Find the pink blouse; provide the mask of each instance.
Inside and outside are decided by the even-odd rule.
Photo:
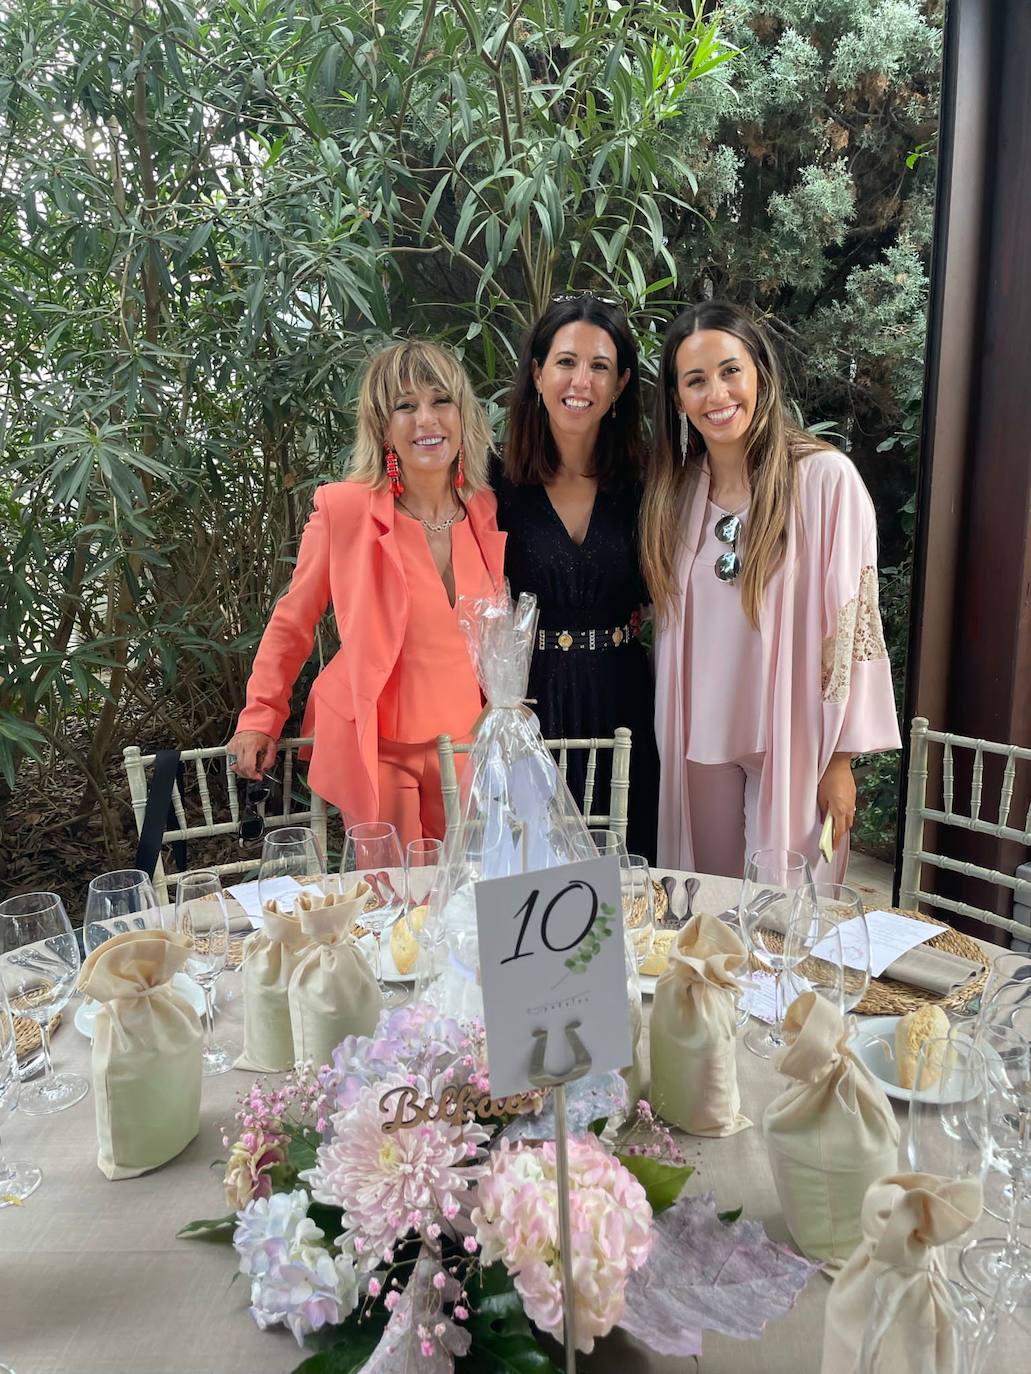
[[[689,574],[686,598],[685,630],[684,699],[686,758],[700,764],[721,764],[765,751],[762,644],[759,631],[750,624],[742,605],[739,582],[724,583],[715,574],[716,559],[730,551],[730,546],[716,538],[716,523],[730,513],[709,500],[706,505],[702,538]]]

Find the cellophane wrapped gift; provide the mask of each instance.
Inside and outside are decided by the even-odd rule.
[[[185,939],[168,932],[151,930],[119,934],[95,949],[81,967],[79,989],[100,1003],[95,1022],[92,1050],[92,1076],[98,1141],[98,1166],[109,1180],[131,1178],[163,1165],[181,1152],[199,1132],[203,1031],[197,1014],[183,993],[169,984],[190,956]]]
[[[331,1063],[333,1051],[347,1036],[372,1035],[382,1008],[382,996],[366,956],[351,934],[353,922],[358,919],[371,888],[361,881],[345,893],[327,895],[302,893],[296,898],[295,912],[302,932],[310,942],[297,961],[290,978],[288,996],[293,1049],[296,1059],[320,1066]]]
[[[753,1124],[740,1111],[736,1056],[736,1008],[740,990],[736,974],[747,965],[748,956],[740,936],[728,925],[711,914],[700,913],[685,924],[670,951],[669,961],[656,986],[650,1028],[651,1104],[661,1116],[690,1134],[726,1137]]]
[[[525,702],[537,617],[536,598],[524,592],[515,604],[506,593],[482,599],[459,598],[459,619],[486,702],[462,781],[460,822],[447,831],[442,862],[443,876],[432,894],[417,966],[417,997],[435,1004],[443,1013],[459,1019],[483,1015],[474,885],[480,881],[598,857],[587,826]],[[636,967],[631,960],[631,975],[636,980]]]
[[[867,1190],[862,1209],[862,1240],[835,1278],[826,1304],[822,1374],[859,1374],[865,1332],[873,1319],[878,1325],[867,1345],[869,1374],[964,1374],[964,1351],[957,1339],[955,1307],[947,1289],[945,1246],[959,1239],[979,1220],[982,1208],[981,1184],[974,1179],[953,1180],[930,1174],[904,1173],[879,1179]],[[878,1305],[873,1304],[876,1284]]]
[[[294,1066],[295,1058],[289,1000],[290,979],[311,939],[302,929],[296,912],[284,911],[274,900],[263,907],[261,928],[251,933],[244,942],[241,974],[244,1006],[244,1045],[235,1067],[265,1072],[287,1071]]]
[[[803,992],[790,1006],[785,1019],[785,1036],[790,1044],[777,1065],[782,1073],[795,1081],[768,1106],[762,1123],[772,1172],[788,1229],[804,1255],[837,1268],[852,1254],[861,1237],[861,1211],[868,1186],[897,1169],[899,1129],[892,1107],[881,1085],[848,1048],[846,1024],[839,1009],[812,991]]]

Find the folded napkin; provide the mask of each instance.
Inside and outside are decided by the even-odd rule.
[[[310,1061],[317,1067],[331,1062],[334,1048],[349,1035],[372,1035],[382,1008],[382,996],[367,959],[350,932],[371,890],[368,885],[360,880],[349,892],[324,896],[302,893],[296,898],[295,909],[301,929],[309,943],[295,965],[289,981],[288,996],[294,1055],[297,1061]]]
[[[185,939],[164,931],[132,931],[117,935],[100,946],[85,960],[80,972],[79,989],[100,1003],[95,1022],[91,1064],[98,1142],[98,1166],[108,1179],[129,1178],[158,1167],[179,1154],[199,1132],[202,1030],[197,1014],[184,996],[168,984],[190,957]]]
[[[244,1046],[236,1064],[237,1068],[268,1072],[283,1071],[294,1067],[295,1057],[289,1003],[289,982],[301,956],[311,939],[302,929],[296,914],[284,910],[274,901],[264,906],[262,927],[248,936],[243,945],[242,983],[244,1008]]]
[[[958,1349],[942,1284],[945,1274],[943,1247],[968,1231],[982,1214],[981,1184],[974,1180],[952,1180],[929,1174],[905,1173],[883,1177],[871,1185],[862,1204],[862,1240],[834,1280],[826,1304],[822,1374],[858,1374],[865,1330],[874,1314],[874,1287],[881,1275],[889,1275],[878,1287],[876,1356],[870,1374],[917,1374],[932,1368],[936,1374],[962,1374],[962,1351]],[[919,1364],[914,1361],[914,1351],[922,1352]]]
[[[880,977],[891,979],[942,997],[964,986],[983,971],[984,964],[924,944],[910,950],[886,968]],[[763,914],[761,926],[783,935],[786,927],[786,916],[780,911]]]
[[[861,1236],[860,1214],[868,1185],[896,1169],[900,1131],[892,1107],[880,1084],[849,1051],[844,1020],[838,1008],[809,990],[794,1000],[785,1017],[785,1035],[790,1044],[777,1066],[784,1075],[797,1080],[769,1104],[762,1123],[772,1172],[788,1229],[801,1250],[809,1257],[838,1266],[851,1255]]]
[[[738,933],[716,917],[702,913],[690,919],[678,934],[665,969],[656,986],[650,1026],[651,1104],[661,1116],[690,1134],[727,1137],[753,1124],[741,1114],[736,1062],[736,1004],[740,991],[735,973],[747,963],[747,953]]]

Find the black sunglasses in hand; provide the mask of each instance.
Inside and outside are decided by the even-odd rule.
[[[278,780],[265,773],[260,780],[246,780],[244,802],[238,831],[240,847],[248,843],[256,843],[263,838],[265,831],[265,818],[258,808],[268,800],[274,786],[279,786]]]

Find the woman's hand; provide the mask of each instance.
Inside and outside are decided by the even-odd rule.
[[[851,755],[847,753],[834,753],[818,786],[817,801],[822,817],[830,813],[833,818],[833,836],[832,845],[836,849],[841,839],[853,827],[856,811],[856,787],[851,767]]]
[[[257,780],[261,778],[262,774],[273,766],[276,758],[276,741],[266,734],[258,731],[243,730],[234,735],[227,747],[227,753],[235,756],[235,762],[230,765],[234,772],[241,777]]]

